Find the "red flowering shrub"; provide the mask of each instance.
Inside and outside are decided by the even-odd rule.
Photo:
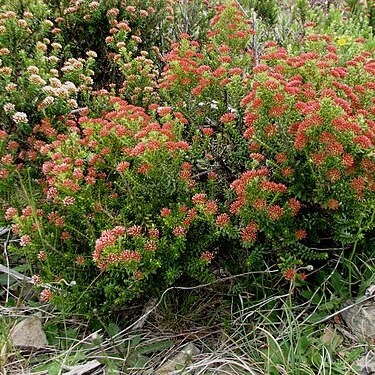
[[[211,21],[211,28],[207,34],[207,43],[201,44],[185,33],[180,35],[180,41],[172,44],[172,50],[165,56],[164,60],[167,64],[164,69],[163,78],[159,85],[164,99],[175,104],[184,115],[195,124],[195,127],[205,127],[212,124],[220,130],[219,118],[223,116],[221,122],[226,123],[234,119],[235,115],[231,111],[239,107],[239,102],[242,96],[246,91],[246,82],[252,66],[252,52],[248,49],[249,43],[253,35],[254,31],[245,16],[234,4],[218,6],[216,14]],[[209,125],[206,116],[210,122]]]
[[[6,210],[6,220],[11,220],[13,232],[21,238],[21,246],[27,251],[29,261],[34,264],[43,283],[52,282],[57,278],[76,282],[76,287],[55,293],[54,299],[57,304],[60,298],[81,301],[82,311],[88,311],[89,306],[105,301],[103,310],[113,309],[147,291],[169,285],[185,272],[202,281],[210,277],[206,267],[214,256],[208,251],[220,234],[215,229],[215,216],[218,210],[217,203],[204,193],[196,192],[194,176],[190,174],[190,165],[184,161],[188,158],[190,145],[181,138],[184,128],[184,117],[167,107],[157,107],[152,117],[141,108],[131,105],[115,96],[108,100],[107,108],[114,108],[101,118],[80,117],[78,121],[69,120],[66,134],[54,137],[46,144],[36,140],[33,146],[38,156],[44,160],[41,169],[44,176],[38,180],[40,191],[35,191],[38,197],[37,201],[18,210],[11,207]]]
[[[364,233],[374,227],[373,219],[375,188],[374,174],[375,170],[374,145],[375,134],[374,91],[374,62],[368,52],[363,51],[351,60],[340,63],[340,52],[328,36],[312,35],[307,36],[305,45],[308,50],[321,52],[305,52],[295,56],[289,55],[285,49],[271,46],[261,58],[260,64],[254,68],[254,81],[252,90],[243,98],[241,104],[245,109],[244,120],[247,128],[243,135],[249,141],[249,148],[257,151],[256,156],[250,154],[257,169],[245,172],[232,185],[238,199],[231,205],[231,211],[246,219],[244,223],[256,221],[267,240],[271,240],[275,249],[289,249],[296,254],[294,242],[300,241],[304,244],[319,243],[321,238],[329,238],[335,246],[354,243],[363,237]],[[301,258],[312,255],[303,248],[299,250]]]
[[[218,196],[231,197],[227,212],[235,216],[230,225],[232,238],[240,239],[245,247],[253,248],[247,262],[252,265],[260,249],[272,249],[280,254],[287,253],[306,259],[326,257],[326,253],[310,251],[310,247],[318,247],[322,237],[333,247],[356,243],[365,232],[373,228],[374,192],[374,63],[361,40],[356,41],[349,52],[342,42],[326,35],[312,34],[313,29],[309,28],[301,47],[303,53],[291,54],[273,42],[266,43],[258,64],[246,50],[253,31],[248,27],[243,14],[233,5],[220,7],[211,24],[213,29],[208,34],[210,43],[201,46],[184,34],[166,59],[168,63],[160,86],[165,97],[174,102],[190,122],[194,149],[205,164],[206,172],[214,166],[222,185]],[[230,28],[230,20],[237,17],[236,28]]]

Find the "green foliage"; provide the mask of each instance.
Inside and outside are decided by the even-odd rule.
[[[268,0],[264,1],[256,0],[243,0],[239,2],[245,9],[249,9],[254,11],[267,25],[272,27],[277,21],[277,18],[279,13],[279,9],[278,4],[276,0]]]

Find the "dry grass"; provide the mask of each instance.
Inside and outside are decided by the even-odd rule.
[[[312,318],[324,301],[323,296],[317,305],[312,301],[328,287],[330,278],[316,288],[309,300],[299,305],[292,302],[295,292],[293,284],[287,293],[271,296],[255,303],[252,295],[241,294],[237,296],[223,293],[223,288],[215,288],[220,284],[227,282],[234,277],[220,279],[213,283],[191,287],[178,287],[166,289],[159,299],[151,301],[137,319],[124,327],[114,324],[108,326],[104,323],[101,329],[92,331],[82,322],[66,319],[46,305],[27,307],[21,299],[16,307],[1,307],[1,327],[0,339],[2,374],[64,374],[68,368],[96,360],[102,364],[90,374],[152,374],[192,342],[200,352],[176,373],[200,375],[221,374],[285,374],[289,375],[310,374],[361,374],[352,365],[353,359],[350,353],[354,350],[365,349],[365,345],[359,345],[335,329],[330,320],[312,323]],[[60,327],[55,333],[55,346],[32,352],[13,347],[9,340],[9,331],[16,321],[36,313],[42,314],[45,327]],[[327,328],[331,327],[334,333],[328,342],[321,341]],[[276,270],[268,270],[263,273],[271,278]],[[249,274],[235,276],[236,280]]]

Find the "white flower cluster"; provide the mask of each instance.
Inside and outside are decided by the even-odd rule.
[[[54,50],[58,50],[62,49],[62,45],[59,43],[55,42],[51,44],[51,45]]]
[[[31,74],[29,78],[29,80],[33,83],[37,85],[42,86],[46,85],[47,82],[37,74]]]
[[[42,89],[46,94],[51,96],[54,97],[59,97],[68,98],[71,94],[75,94],[79,91],[78,90],[76,86],[73,82],[69,81],[64,82],[66,83],[62,83],[59,79],[55,77],[51,77],[49,80],[50,84],[43,87]]]
[[[28,66],[27,68],[27,72],[31,74],[39,74],[39,68],[36,66]]]
[[[52,27],[54,26],[53,22],[47,19],[43,21],[43,24],[47,27]]]
[[[4,104],[3,108],[5,113],[13,112],[15,109],[15,105],[13,103],[9,103],[9,102],[5,104]]]
[[[54,100],[55,100],[54,97],[50,96],[47,96],[40,104],[41,107],[44,108],[48,107],[49,105],[53,104]]]
[[[22,123],[28,123],[28,119],[26,114],[23,112],[16,112],[16,113],[12,115],[12,117],[13,121],[17,124]]]
[[[97,57],[97,53],[94,51],[90,50],[86,52],[86,54],[88,57],[95,58]]]
[[[84,65],[85,59],[81,58],[77,59],[73,58],[69,58],[61,69],[64,72],[70,72],[83,69]]]
[[[5,88],[6,91],[9,92],[15,91],[17,88],[17,84],[13,83],[10,83],[6,85]]]
[[[8,55],[10,52],[8,48],[1,48],[0,51],[0,56]]]

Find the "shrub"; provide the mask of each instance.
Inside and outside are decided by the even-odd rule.
[[[288,191],[287,197],[301,200],[302,214],[298,221],[305,224],[307,232],[315,241],[320,238],[331,238],[338,243],[354,243],[373,225],[374,191],[374,103],[372,99],[374,87],[374,66],[369,54],[364,51],[353,59],[340,64],[337,47],[331,44],[330,38],[313,34],[307,37],[306,45],[309,51],[324,51],[303,53],[298,56],[289,56],[283,48],[270,47],[267,54],[262,56],[263,64],[254,68],[255,73],[253,90],[243,99],[242,104],[246,107],[245,120],[247,127],[245,135],[254,154],[249,155],[261,166],[268,166],[269,172],[275,182],[285,184],[285,188],[280,187],[253,189],[263,198],[262,190],[279,192],[271,195],[274,203]],[[286,213],[288,207],[282,206]]]
[[[78,58],[60,59],[63,47],[59,42],[58,32],[53,23],[47,18],[48,12],[42,7],[37,14],[40,18],[26,10],[21,17],[11,10],[5,10],[0,14],[1,26],[0,38],[1,52],[1,67],[0,104],[2,108],[1,120],[3,124],[3,129],[12,134],[15,140],[22,143],[22,148],[26,147],[27,137],[31,135],[33,125],[39,123],[43,117],[48,116],[53,122],[55,117],[66,114],[78,107],[79,97],[84,97],[91,88],[93,71],[91,69],[95,61],[95,52],[90,52],[86,59]]]
[[[211,277],[205,270],[213,256],[209,250],[219,235],[212,231],[217,204],[204,193],[198,194],[188,161],[189,144],[181,139],[185,121],[181,113],[173,113],[170,107],[156,107],[150,117],[142,108],[131,105],[113,96],[106,105],[114,109],[98,118],[82,117],[77,121],[67,120],[67,134],[59,134],[47,143],[36,141],[33,148],[44,161],[41,168],[44,176],[38,182],[42,189],[35,189],[28,205],[19,210],[8,208],[5,215],[13,222],[13,232],[20,236],[21,244],[27,252],[28,261],[35,266],[34,270],[43,284],[57,282],[62,279],[68,282],[74,281],[77,286],[69,288],[62,284],[60,294],[56,292],[56,304],[60,299],[63,306],[80,306],[77,311],[88,311],[103,301],[102,311],[112,310],[126,302],[146,292],[151,293],[172,283],[183,274],[189,274],[197,279],[206,280]]]
[[[248,265],[260,264],[260,254],[271,252],[286,259],[290,256],[306,260],[326,258],[329,254],[319,251],[319,247],[338,248],[356,245],[374,225],[373,217],[374,201],[374,104],[373,100],[374,76],[372,55],[364,49],[364,39],[357,39],[350,47],[327,35],[314,34],[312,28],[307,27],[307,34],[300,48],[305,52],[293,53],[277,46],[275,42],[264,43],[265,50],[252,70],[254,76],[244,75],[250,64],[230,58],[225,62],[207,58],[210,50],[225,48],[229,56],[233,49],[235,56],[244,56],[244,50],[232,38],[230,49],[224,32],[208,46],[201,46],[184,36],[167,59],[169,63],[162,86],[166,97],[184,111],[193,126],[192,131],[204,131],[208,124],[213,131],[208,143],[203,144],[202,155],[210,149],[211,164],[217,167],[222,184],[218,197],[226,196],[229,200],[228,214],[234,214],[233,223],[241,237],[242,245],[249,249]],[[233,12],[241,18],[241,13],[234,7],[222,7],[217,16],[224,24],[233,18]],[[176,100],[179,86],[184,88],[183,100]],[[229,68],[244,73],[227,75]],[[222,71],[219,84],[214,72]],[[241,100],[231,93],[244,93]],[[191,117],[198,112],[200,117]],[[234,86],[237,90],[229,91]]]

